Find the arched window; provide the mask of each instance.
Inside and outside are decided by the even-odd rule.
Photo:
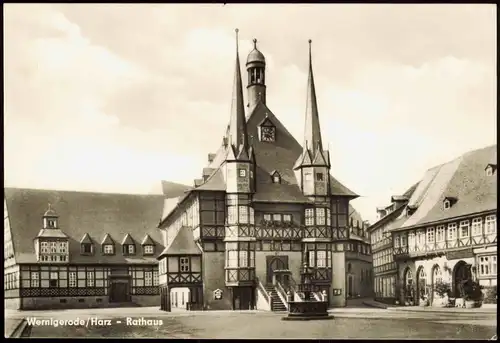
[[[442,281],[442,273],[440,268],[437,264],[433,269],[432,278],[433,285],[434,285]]]
[[[421,297],[427,294],[427,286],[426,288],[427,282],[427,276],[425,271],[423,267],[422,266],[419,270],[417,277],[418,285],[418,292],[420,297]]]
[[[410,286],[412,286],[411,285],[413,281],[411,269],[408,268],[405,273],[404,276],[404,281],[405,285]]]

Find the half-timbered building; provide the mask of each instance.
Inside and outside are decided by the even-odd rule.
[[[358,196],[331,175],[333,161],[328,150],[323,146],[312,66],[311,53],[309,59],[304,139],[302,146],[297,142],[266,104],[266,60],[254,41],[254,49],[249,53],[246,64],[248,104],[244,105],[243,88],[239,58],[236,51],[236,66],[231,111],[227,128],[217,152],[208,154],[208,164],[203,170],[200,178],[181,197],[167,197],[163,218],[159,227],[164,233],[165,250],[160,256],[160,284],[163,309],[169,310],[177,306],[181,295],[188,294],[189,307],[209,309],[271,309],[284,308],[287,290],[299,297],[295,287],[301,280],[301,272],[305,266],[311,271],[316,292],[326,291],[331,306],[344,306],[346,302],[347,266],[356,264],[352,269],[361,270],[366,284],[370,283],[371,260],[368,238],[362,224],[350,223],[349,216],[352,209],[349,202]],[[359,280],[351,278],[353,284]]]
[[[160,304],[158,264],[157,258],[164,249],[163,240],[157,226],[160,220],[164,202],[163,195],[136,195],[10,188],[5,188],[4,213],[4,258],[5,308],[24,309],[35,309],[120,306],[155,306]]]
[[[449,282],[455,296],[460,297],[458,284],[465,279],[474,279],[486,287],[496,285],[497,279],[497,174],[496,145],[466,153],[458,158],[428,170],[421,180],[399,216],[403,223],[391,230],[395,260],[397,264],[398,276],[397,281],[401,289],[415,287],[413,302],[418,303],[422,293],[432,301],[434,296],[434,286],[438,280]],[[402,293],[399,300],[404,301]]]
[[[382,207],[377,208],[378,220],[367,229],[370,235],[373,264],[373,295],[377,301],[389,303],[393,304],[396,299],[396,283],[398,276],[398,271],[396,263],[394,259],[394,252],[391,231],[401,226],[406,219],[402,214],[407,204],[417,185],[417,184],[408,189],[403,195],[396,195],[391,197],[390,204]]]

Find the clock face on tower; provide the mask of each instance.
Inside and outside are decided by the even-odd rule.
[[[275,136],[276,132],[275,131],[275,127],[267,126],[262,126],[261,129],[261,141],[266,142],[274,142],[275,140]]]

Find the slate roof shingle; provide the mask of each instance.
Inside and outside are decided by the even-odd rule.
[[[4,188],[5,197],[9,218],[16,261],[18,263],[31,263],[36,262],[34,240],[43,225],[42,216],[47,207],[47,203],[50,203],[59,216],[58,225],[62,232],[69,237],[69,243],[70,263],[81,264],[120,264],[124,263],[135,264],[147,263],[156,264],[155,256],[142,256],[142,252],[132,256],[123,256],[117,246],[129,233],[131,239],[135,242],[141,242],[147,233],[154,242],[156,257],[163,249],[161,234],[157,227],[162,212],[164,196],[158,195],[107,194],[101,193],[14,188]],[[99,246],[95,246],[95,253],[91,255],[81,255],[80,241],[88,238],[96,244],[109,242],[115,245],[116,255],[103,255]]]

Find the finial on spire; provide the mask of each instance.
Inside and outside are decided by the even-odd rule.
[[[254,45],[254,49],[257,49],[257,40],[255,37],[253,40]]]
[[[51,208],[51,204],[49,201],[48,206],[48,210],[53,210]]]
[[[236,37],[236,49],[238,54],[239,45],[239,43],[238,40],[239,42],[238,35],[239,29],[237,28],[235,29]]]

